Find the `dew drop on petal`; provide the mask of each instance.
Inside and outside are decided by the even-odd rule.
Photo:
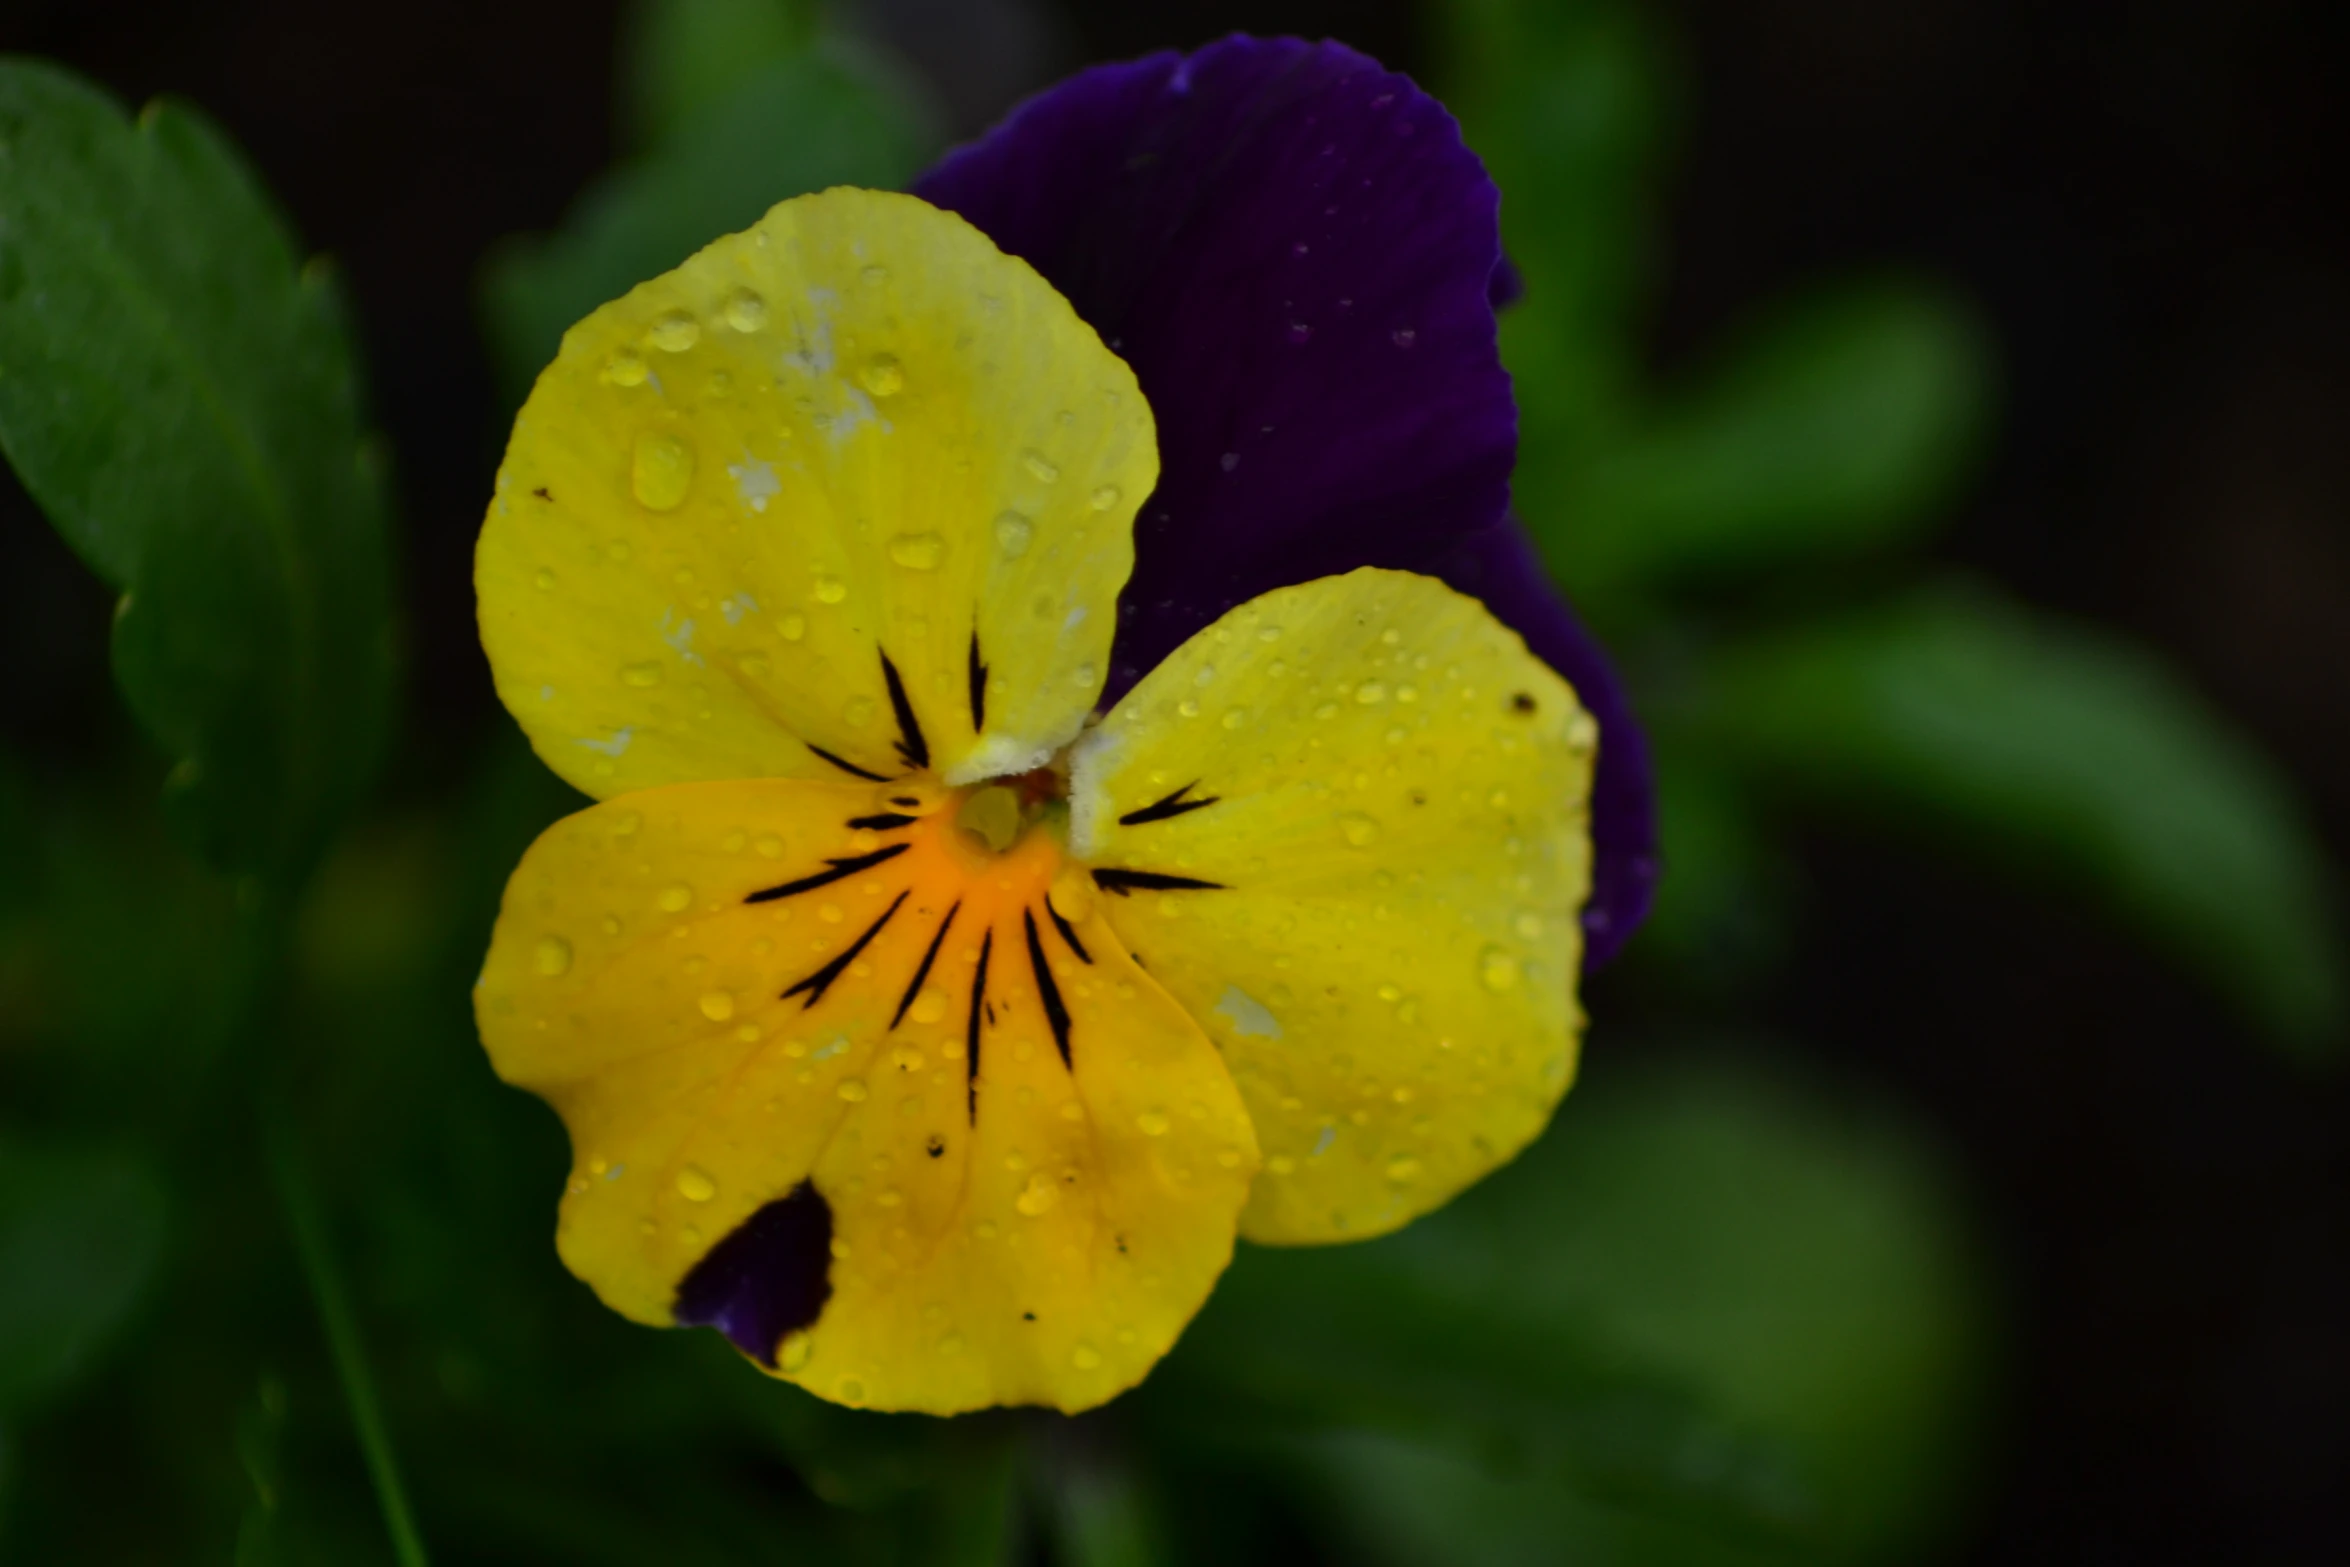
[[[693,895],[690,886],[681,883],[670,886],[661,891],[656,900],[658,907],[664,911],[674,913],[683,911],[690,905]]]
[[[937,533],[898,534],[889,541],[888,554],[896,565],[911,570],[930,571],[938,567],[945,553],[945,540]]]
[[[837,1090],[838,1098],[850,1103],[860,1103],[868,1098],[868,1088],[862,1080],[851,1078],[840,1083]]]
[[[1165,1114],[1151,1110],[1138,1116],[1136,1122],[1137,1127],[1144,1135],[1154,1137],[1163,1136],[1171,1129],[1171,1121]]]
[[[680,1195],[693,1202],[702,1203],[712,1200],[718,1193],[717,1183],[708,1173],[695,1166],[689,1165],[681,1168],[674,1183]]]
[[[1500,947],[1487,947],[1480,958],[1480,978],[1486,989],[1497,992],[1506,992],[1517,986],[1521,973],[1521,967],[1516,957]]]
[[[1357,703],[1363,705],[1377,705],[1385,701],[1388,693],[1385,685],[1381,681],[1363,681],[1356,687],[1354,697]]]
[[[641,689],[655,687],[662,682],[662,671],[658,663],[645,662],[624,666],[621,672],[621,679],[626,685]]]
[[[777,622],[777,630],[786,641],[797,642],[805,636],[806,622],[804,617],[796,613],[783,615]]]
[[[721,991],[713,991],[703,995],[699,1002],[699,1010],[708,1019],[715,1022],[723,1022],[730,1019],[734,1012],[734,1001],[731,994]]]
[[[1421,1172],[1422,1167],[1419,1159],[1406,1155],[1393,1158],[1385,1165],[1385,1174],[1389,1180],[1399,1184],[1406,1184],[1416,1179]]]
[[[1122,492],[1119,486],[1106,484],[1095,489],[1091,494],[1090,503],[1095,511],[1106,512],[1116,507],[1122,497]]]
[[[665,352],[676,353],[690,349],[699,339],[701,331],[700,325],[690,313],[682,310],[672,310],[661,316],[651,330],[650,339],[655,347]]]
[[[1350,813],[1341,820],[1342,831],[1348,843],[1357,847],[1365,847],[1375,841],[1380,831],[1379,823],[1371,816],[1361,813]]]
[[[692,450],[674,436],[650,430],[640,435],[635,444],[631,468],[631,489],[636,501],[652,511],[670,511],[680,505],[689,493],[696,465]]]
[[[994,528],[997,545],[1006,559],[1016,559],[1025,554],[1033,536],[1033,526],[1029,518],[1016,511],[1005,511],[997,517]]]
[[[1059,1186],[1043,1172],[1035,1172],[1030,1175],[1023,1190],[1014,1205],[1023,1216],[1038,1217],[1056,1207],[1060,1198]]]
[[[841,579],[827,574],[819,574],[814,581],[814,596],[818,601],[829,605],[841,603],[847,597],[847,586]]]
[[[1246,710],[1241,708],[1232,708],[1225,713],[1221,721],[1222,727],[1228,730],[1238,730],[1246,723],[1248,715]]]
[[[642,358],[632,350],[620,350],[608,360],[605,370],[605,377],[614,384],[626,387],[641,385],[647,378],[648,370]]]
[[[752,289],[743,288],[730,295],[723,312],[728,325],[738,332],[749,334],[760,330],[767,324],[768,312],[766,301]]]
[[[946,993],[936,987],[925,987],[910,1006],[908,1016],[916,1023],[929,1024],[938,1022],[944,1018],[949,1010],[950,1002]]]
[[[540,975],[552,978],[566,973],[571,965],[573,950],[569,942],[562,937],[550,935],[539,939],[534,952],[535,968]]]
[[[859,376],[860,383],[868,393],[878,398],[891,397],[902,391],[905,385],[905,377],[900,362],[893,356],[885,353],[874,355],[866,364]]]
[[[1034,478],[1043,483],[1055,483],[1060,476],[1060,469],[1039,452],[1031,450],[1023,454],[1022,464]]]
[[[1076,1347],[1072,1355],[1072,1364],[1075,1369],[1082,1372],[1089,1372],[1099,1369],[1102,1364],[1102,1357],[1099,1352],[1090,1346],[1082,1344]]]
[[[784,1371],[797,1371],[803,1368],[810,1358],[812,1347],[810,1335],[805,1331],[795,1331],[784,1338],[779,1350],[778,1363]]]

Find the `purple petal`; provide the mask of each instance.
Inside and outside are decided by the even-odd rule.
[[[1134,368],[1157,419],[1163,474],[1137,522],[1137,565],[1126,592],[1106,704],[1167,653],[1228,608],[1267,590],[1368,564],[1412,568],[1503,515],[1516,441],[1515,407],[1496,350],[1491,289],[1501,283],[1496,190],[1441,104],[1343,45],[1231,37],[1188,57],[1170,53],[1085,71],[1024,105],[986,138],[951,155],[914,187],[919,196],[961,214],[1041,272]]]
[[[805,1180],[784,1197],[765,1204],[717,1244],[689,1271],[677,1290],[671,1314],[679,1325],[717,1327],[745,1354],[773,1368],[780,1343],[788,1333],[814,1323],[830,1296],[832,1217],[828,1203]]]
[[[1481,598],[1499,619],[1523,636],[1531,650],[1566,678],[1598,725],[1599,745],[1590,814],[1594,855],[1592,889],[1583,913],[1586,971],[1604,964],[1619,951],[1648,913],[1660,870],[1652,768],[1646,740],[1605,654],[1550,583],[1529,539],[1514,518],[1455,546],[1433,565],[1432,572],[1457,590]]]

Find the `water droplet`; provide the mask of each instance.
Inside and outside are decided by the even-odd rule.
[[[735,1004],[731,994],[721,991],[713,991],[703,995],[699,1002],[699,1009],[704,1016],[714,1022],[725,1022],[733,1016]]]
[[[782,1370],[797,1371],[803,1368],[809,1360],[812,1349],[811,1336],[805,1331],[796,1331],[786,1336],[779,1349],[778,1360]]]
[[[632,687],[649,688],[659,685],[662,679],[662,670],[657,663],[646,662],[625,666],[620,673],[623,682]]]
[[[672,435],[658,432],[646,432],[638,437],[634,449],[631,471],[631,489],[636,501],[652,511],[670,511],[680,505],[689,493],[696,463],[691,449]]]
[[[888,281],[890,274],[886,267],[877,264],[864,267],[860,274],[861,281],[868,286],[878,286]]]
[[[939,1022],[945,1017],[949,1009],[949,999],[945,992],[935,987],[927,987],[916,997],[907,1014],[916,1023],[927,1024]]]
[[[1568,723],[1564,738],[1570,748],[1579,752],[1591,749],[1596,740],[1596,724],[1587,713],[1579,713]]]
[[[1116,507],[1122,497],[1122,491],[1118,485],[1106,484],[1096,488],[1091,494],[1090,503],[1094,511],[1107,512]]]
[[[867,1086],[862,1080],[851,1078],[840,1083],[837,1090],[838,1098],[850,1103],[859,1103],[865,1101],[868,1096]]]
[[[795,613],[783,615],[777,622],[777,631],[787,641],[796,642],[802,639],[806,630],[806,621],[802,615]]]
[[[837,604],[843,601],[847,595],[847,585],[839,578],[826,574],[819,574],[814,581],[814,596],[820,602],[827,604]]]
[[[541,975],[552,978],[566,973],[571,964],[573,953],[570,943],[562,937],[550,935],[542,938],[536,945],[534,954],[536,971]]]
[[[1404,1154],[1391,1159],[1385,1166],[1385,1172],[1388,1179],[1399,1184],[1410,1183],[1418,1177],[1422,1168],[1420,1160]]]
[[[1080,1372],[1089,1372],[1099,1369],[1103,1363],[1101,1354],[1090,1346],[1082,1344],[1076,1347],[1072,1355],[1072,1366]]]
[[[724,310],[724,316],[729,326],[739,332],[749,334],[760,330],[767,324],[768,312],[766,301],[752,289],[742,288],[729,297]]]
[[[542,568],[534,576],[534,586],[542,591],[552,590],[557,579],[552,571]]]
[[[663,911],[674,913],[683,911],[690,905],[693,895],[690,887],[682,883],[671,885],[660,892],[656,899],[657,905]]]
[[[942,561],[946,547],[944,538],[936,533],[899,534],[890,540],[888,550],[891,560],[900,567],[912,570],[928,571],[936,569]]]
[[[824,922],[837,924],[845,920],[845,913],[837,903],[826,902],[819,907],[819,916]]]
[[[1015,1205],[1020,1214],[1029,1217],[1038,1217],[1056,1207],[1060,1197],[1058,1185],[1042,1171],[1030,1175]]]
[[[861,1380],[854,1378],[846,1378],[838,1385],[839,1398],[843,1403],[854,1404],[862,1400],[865,1395],[865,1389]]]
[[[614,384],[626,387],[633,387],[641,384],[647,379],[648,369],[642,358],[632,350],[620,350],[606,362],[605,377]]]
[[[1072,672],[1072,682],[1078,689],[1090,689],[1099,684],[1099,672],[1095,665],[1089,664],[1079,664]]]
[[[1497,992],[1507,992],[1516,986],[1522,972],[1517,957],[1498,947],[1487,947],[1480,958],[1480,978],[1487,989]]]
[[[1238,730],[1246,723],[1248,715],[1246,710],[1241,708],[1232,708],[1225,713],[1221,721],[1223,727],[1228,730]]]
[[[1015,559],[1025,554],[1033,537],[1033,526],[1029,518],[1016,511],[1006,511],[998,516],[994,526],[996,539],[1001,553],[1008,559]]]
[[[1381,681],[1363,681],[1355,688],[1354,698],[1357,703],[1363,705],[1377,705],[1385,701],[1388,693],[1385,685]]]
[[[683,310],[672,310],[661,316],[656,322],[649,335],[654,346],[664,352],[677,353],[690,349],[700,338],[701,326],[691,314]]]
[[[902,391],[905,385],[905,377],[900,362],[893,356],[885,353],[875,355],[868,361],[860,374],[860,382],[868,393],[878,398],[891,397]]]
[[[1154,1137],[1162,1136],[1171,1129],[1171,1121],[1165,1114],[1154,1111],[1144,1113],[1137,1117],[1136,1126],[1144,1135]]]
[[[1031,450],[1023,454],[1022,464],[1034,478],[1043,483],[1055,483],[1060,476],[1060,469],[1039,452]]]
[[[1343,833],[1349,844],[1358,847],[1368,846],[1379,836],[1380,825],[1373,817],[1360,813],[1351,813],[1342,818],[1341,824]]]
[[[712,1200],[718,1193],[718,1183],[707,1173],[696,1166],[689,1165],[681,1168],[674,1183],[680,1195],[693,1202],[702,1203]]]

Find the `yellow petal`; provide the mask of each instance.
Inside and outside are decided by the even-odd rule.
[[[1169,1347],[1225,1267],[1258,1155],[1231,1077],[1202,1031],[1131,959],[1097,911],[1047,899],[1066,862],[1049,821],[997,856],[961,826],[951,791],[793,781],[678,785],[610,801],[558,823],[533,847],[512,879],[476,1000],[483,1037],[500,1075],[549,1099],[570,1129],[575,1163],[557,1231],[560,1255],[612,1307],[644,1323],[670,1323],[679,1285],[721,1240],[807,1180],[829,1209],[832,1245],[821,1314],[764,1351],[778,1374],[845,1404],[946,1413],[1006,1402],[1084,1409],[1137,1382]]]
[[[1156,479],[1155,430],[1131,373],[1041,278],[958,218],[902,195],[839,189],[790,201],[574,326],[519,416],[476,554],[481,627],[500,695],[553,769],[596,798],[661,784],[719,778],[893,776],[922,761],[956,781],[1029,769],[1074,735],[1097,696],[1132,555],[1131,518]]]
[[[1596,734],[1569,687],[1478,603],[1420,576],[1368,569],[1271,593],[1231,612],[1152,671],[1074,751],[1072,849],[1095,867],[1105,915],[1157,981],[1209,1028],[1245,1098],[1267,1162],[1241,1223],[1245,1237],[1273,1244],[1347,1240],[1385,1232],[1436,1206],[1512,1155],[1540,1131],[1573,1075],[1578,1032],[1579,912],[1589,881],[1586,811]]]

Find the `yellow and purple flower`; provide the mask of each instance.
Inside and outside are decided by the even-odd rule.
[[[574,327],[520,414],[478,550],[482,632],[501,695],[552,768],[600,802],[548,830],[513,875],[476,1000],[497,1071],[553,1103],[573,1137],[559,1252],[611,1307],[641,1322],[713,1324],[771,1371],[841,1403],[945,1413],[1010,1402],[1088,1408],[1141,1380],[1206,1298],[1239,1236],[1278,1245],[1368,1238],[1438,1206],[1536,1136],[1574,1074],[1580,969],[1638,922],[1653,875],[1645,758],[1604,662],[1549,591],[1505,508],[1516,418],[1494,343],[1496,193],[1440,105],[1341,46],[1243,39],[1082,73],[899,195],[840,189],[791,201]]]

